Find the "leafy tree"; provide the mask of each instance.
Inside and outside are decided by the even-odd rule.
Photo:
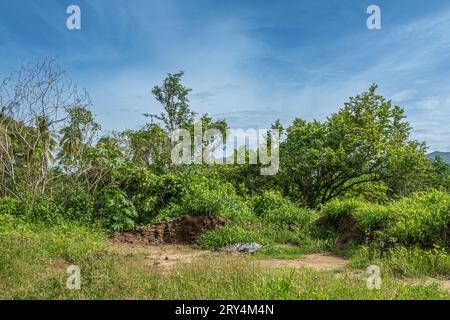
[[[431,181],[431,185],[436,188],[442,188],[448,192],[450,191],[450,165],[446,162],[440,156],[436,156],[433,162],[432,163],[432,170],[430,176]]]
[[[424,172],[426,167],[425,148],[423,144],[410,140],[410,125],[404,121],[404,109],[393,105],[382,96],[376,94],[377,85],[372,85],[368,91],[351,98],[338,112],[332,115],[324,122],[315,121],[309,122],[296,118],[287,132],[287,140],[281,143],[281,165],[280,180],[285,193],[304,202],[310,208],[326,202],[361,184],[380,181],[385,181],[393,192],[398,194],[412,191],[405,187],[411,175]]]
[[[131,130],[124,132],[127,138],[132,158],[132,163],[141,166],[148,166],[158,173],[164,173],[170,164],[171,146],[171,141],[166,131],[162,129],[159,125],[152,123],[139,130],[135,131]]]
[[[69,165],[77,161],[82,161],[83,154],[86,146],[90,146],[96,133],[100,130],[100,126],[94,119],[92,112],[84,107],[76,106],[69,109],[68,124],[60,130],[61,137],[60,146],[61,150],[59,156],[64,164]]]
[[[49,182],[55,178],[50,172],[50,169],[55,162],[55,156],[59,142],[58,129],[67,119],[69,115],[69,110],[76,106],[86,108],[91,104],[87,93],[78,89],[66,75],[64,71],[52,60],[45,60],[39,63],[24,65],[17,71],[12,73],[0,84],[0,133],[2,137],[0,141],[0,186],[2,195],[12,195],[24,201],[31,197],[31,206],[36,197],[45,193]]]
[[[188,95],[191,89],[184,87],[181,82],[184,72],[179,72],[174,74],[169,73],[161,86],[155,86],[152,91],[152,92],[156,99],[163,107],[164,111],[158,115],[154,114],[144,114],[145,116],[159,120],[164,124],[169,134],[169,135],[177,129],[189,123],[192,123],[195,115],[195,113],[190,109]]]

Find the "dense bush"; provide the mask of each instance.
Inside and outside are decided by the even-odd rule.
[[[332,221],[336,221],[344,217],[351,217],[356,224],[357,229],[361,232],[377,236],[378,240],[384,242],[399,243],[405,245],[419,245],[425,247],[431,247],[435,245],[449,246],[450,210],[450,195],[444,192],[438,191],[431,191],[414,194],[410,197],[401,199],[385,206],[353,199],[333,200],[323,207],[321,212],[323,216]]]
[[[61,211],[58,205],[54,200],[52,196],[46,195],[42,195],[37,197],[32,200],[31,199],[27,199],[24,204],[25,208],[25,216],[27,220],[38,223],[45,223],[50,225],[57,224],[63,219],[59,214]]]
[[[60,189],[56,191],[52,197],[52,201],[59,217],[65,220],[74,221],[88,226],[93,221],[94,205],[94,197],[85,190],[79,186],[76,186],[64,184]]]
[[[252,242],[256,242],[263,245],[272,242],[273,240],[269,238],[262,232],[256,228],[251,228],[235,224],[225,226],[213,231],[210,231],[202,235],[197,242],[203,247],[208,248],[220,248],[229,245],[239,243]]]
[[[44,223],[49,225],[58,224],[62,221],[75,221],[81,224],[88,225],[92,223],[93,215],[93,196],[81,187],[64,184],[54,190],[52,194],[41,195],[33,198],[29,197],[22,202],[16,199],[7,197],[0,199],[0,212],[22,217],[34,222]]]
[[[314,211],[300,208],[288,199],[282,196],[280,193],[272,191],[264,191],[262,195],[256,196],[252,199],[253,207],[255,214],[268,222],[280,225],[304,227],[308,226],[313,220],[316,217]]]
[[[425,249],[415,246],[409,247],[399,246],[382,251],[379,246],[373,245],[368,246],[360,246],[352,248],[349,253],[351,260],[351,266],[358,268],[366,268],[368,265],[375,264],[380,266],[384,272],[397,276],[408,277],[429,276],[431,277],[450,276],[450,256],[444,248],[436,247],[432,249]]]
[[[131,200],[128,199],[127,195],[117,188],[105,188],[102,192],[97,204],[98,208],[98,219],[103,227],[109,230],[116,231],[131,228],[135,226],[135,219],[138,217],[137,212]]]
[[[173,202],[167,207],[162,209],[154,221],[160,221],[166,219],[184,215],[219,215],[227,217],[233,220],[239,220],[246,217],[251,218],[252,213],[250,208],[241,198],[237,196],[234,187],[230,184],[214,178],[199,174],[190,173],[183,176],[182,189],[179,199]]]
[[[127,195],[132,201],[138,213],[137,223],[144,224],[148,223],[157,215],[160,210],[168,205],[171,201],[179,196],[182,190],[181,177],[173,174],[155,175],[152,171],[142,167],[125,166],[119,170],[119,186]]]
[[[402,244],[417,244],[425,246],[431,246],[434,244],[449,245],[450,229],[450,195],[444,192],[438,191],[433,191],[426,193],[418,193],[408,198],[401,199],[390,206],[390,211],[395,217],[395,222],[388,230],[388,234]]]
[[[19,213],[20,204],[18,200],[14,198],[10,197],[0,197],[0,214],[18,215]]]
[[[347,217],[354,219],[356,226],[362,233],[371,234],[386,227],[390,219],[393,218],[387,206],[380,205],[357,199],[337,199],[331,201],[322,207],[321,214],[333,221],[335,221]]]

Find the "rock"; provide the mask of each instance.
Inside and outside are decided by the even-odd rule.
[[[256,252],[262,248],[260,244],[253,242],[249,243],[239,243],[227,246],[221,249],[228,252],[232,254],[233,255],[237,253],[252,254]]]

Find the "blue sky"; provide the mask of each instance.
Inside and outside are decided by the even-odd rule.
[[[342,105],[348,98],[365,90],[374,82],[380,86],[379,92],[406,109],[408,119],[414,127],[414,138],[426,141],[431,150],[450,151],[450,21],[450,4],[446,1],[380,1],[348,0],[344,1],[206,0],[94,0],[88,1],[37,0],[33,1],[0,1],[0,73],[1,79],[24,62],[33,62],[46,57],[54,57],[75,81],[88,90],[94,102],[93,110],[105,131],[138,128],[146,122],[141,113],[157,113],[161,109],[151,95],[151,88],[161,82],[167,72],[185,71],[185,84],[193,89],[191,104],[195,111],[226,119],[233,128],[265,128],[278,117],[287,125],[295,117],[323,120]],[[66,27],[66,7],[75,3],[81,7],[82,30],[69,31]],[[372,3],[381,7],[382,30],[370,30],[366,28],[367,8]]]

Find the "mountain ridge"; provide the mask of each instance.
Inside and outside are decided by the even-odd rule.
[[[437,151],[427,154],[427,158],[428,157],[431,159],[435,159],[437,155],[438,156],[441,157],[446,163],[450,164],[450,152],[446,152]]]

